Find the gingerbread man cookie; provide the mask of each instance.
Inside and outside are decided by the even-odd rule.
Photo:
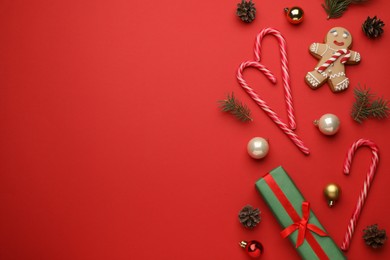
[[[333,92],[339,92],[348,88],[349,84],[349,80],[346,76],[345,71],[345,64],[356,64],[360,62],[361,58],[359,53],[349,49],[352,43],[352,36],[347,29],[340,27],[335,27],[328,32],[325,39],[325,43],[314,43],[310,45],[309,52],[315,57],[320,60],[316,68],[312,71],[307,73],[305,78],[306,82],[312,89],[316,89],[323,85],[327,80],[330,87]]]

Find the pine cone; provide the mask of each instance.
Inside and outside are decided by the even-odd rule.
[[[384,22],[379,19],[375,16],[372,18],[368,17],[364,23],[363,22],[362,28],[363,32],[370,38],[376,38],[380,36],[383,32],[383,31],[382,27],[385,25]]]
[[[248,23],[252,22],[255,18],[256,14],[256,9],[254,3],[250,0],[247,2],[244,0],[242,0],[242,2],[238,4],[237,5],[237,13],[236,11],[237,16],[239,16],[241,20],[247,23]]]
[[[239,220],[241,224],[242,224],[247,228],[253,229],[260,221],[261,220],[260,216],[260,212],[261,213],[259,209],[254,209],[251,205],[247,205],[243,208],[242,208],[238,215]]]
[[[368,226],[362,231],[364,232],[363,239],[364,239],[366,244],[371,247],[374,248],[378,248],[382,247],[386,240],[387,239],[386,232],[385,230],[378,230],[378,226],[377,224],[373,224],[375,225]]]

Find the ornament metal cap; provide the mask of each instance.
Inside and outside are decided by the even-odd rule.
[[[242,242],[239,242],[239,246],[243,248],[245,248],[247,246],[248,242],[244,241],[240,241]]]

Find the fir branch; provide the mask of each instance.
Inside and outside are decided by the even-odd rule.
[[[389,112],[388,101],[383,99],[384,98],[378,98],[378,99],[373,101],[369,110],[370,115],[374,118],[380,119],[387,118]]]
[[[363,89],[359,87],[354,89],[354,93],[356,101],[353,105],[351,115],[353,119],[359,123],[362,123],[363,120],[368,118],[369,114],[368,110],[370,101],[372,95],[369,93],[369,89]]]
[[[254,121],[251,117],[251,112],[247,106],[241,102],[236,99],[233,92],[232,93],[231,95],[228,94],[226,99],[218,101],[220,105],[221,110],[224,112],[229,112],[241,121],[245,122],[248,121]]]
[[[382,98],[378,98],[372,101],[374,95],[370,93],[370,89],[363,89],[359,87],[354,89],[354,92],[356,101],[353,105],[351,115],[353,119],[359,123],[362,123],[364,119],[373,118],[382,119],[388,117],[389,113],[388,101]]]
[[[322,4],[322,6],[328,15],[327,19],[336,18],[341,17],[343,14],[347,9],[350,4],[361,4],[366,2],[369,0],[325,0],[325,4]]]
[[[347,9],[352,0],[325,0],[325,4],[322,4],[322,6],[328,15],[327,19],[333,18],[337,18],[342,16],[343,14]]]

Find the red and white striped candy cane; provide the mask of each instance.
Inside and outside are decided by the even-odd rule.
[[[350,245],[350,242],[356,226],[359,217],[362,209],[364,205],[371,183],[374,177],[379,160],[379,156],[378,154],[379,150],[376,144],[369,140],[363,139],[359,139],[352,145],[348,152],[347,157],[344,163],[344,174],[349,175],[350,168],[352,159],[357,149],[362,146],[367,146],[371,149],[372,153],[372,159],[365,181],[353,213],[351,218],[349,222],[348,228],[343,241],[341,248],[342,250],[347,251]]]
[[[297,146],[304,154],[309,154],[309,150],[299,138],[292,130],[295,126],[295,119],[293,115],[293,111],[291,99],[290,82],[288,73],[286,51],[286,44],[284,39],[278,31],[274,29],[270,28],[266,28],[258,34],[256,43],[254,51],[256,60],[243,62],[239,67],[237,73],[237,77],[238,81],[241,86],[250,96],[285,133]],[[285,93],[285,96],[289,118],[290,127],[286,125],[274,111],[269,107],[265,101],[261,99],[257,93],[248,85],[243,77],[243,70],[248,67],[253,67],[258,69],[265,74],[265,75],[272,83],[276,83],[276,78],[265,66],[260,63],[260,44],[262,39],[266,34],[270,34],[275,35],[278,39],[281,50],[282,56],[282,70]]]
[[[287,108],[288,124],[292,130],[296,129],[296,125],[293,106],[291,90],[291,85],[288,65],[286,41],[279,31],[273,28],[265,28],[257,35],[255,45],[254,52],[256,60],[260,62],[261,56],[261,43],[265,35],[272,35],[276,37],[280,48],[281,58],[282,78],[285,95],[285,99]]]
[[[347,62],[351,55],[350,51],[346,49],[340,49],[322,65],[316,70],[321,73],[322,72],[325,70],[332,64],[340,57],[343,55],[344,55],[341,59],[341,63],[343,64]]]

